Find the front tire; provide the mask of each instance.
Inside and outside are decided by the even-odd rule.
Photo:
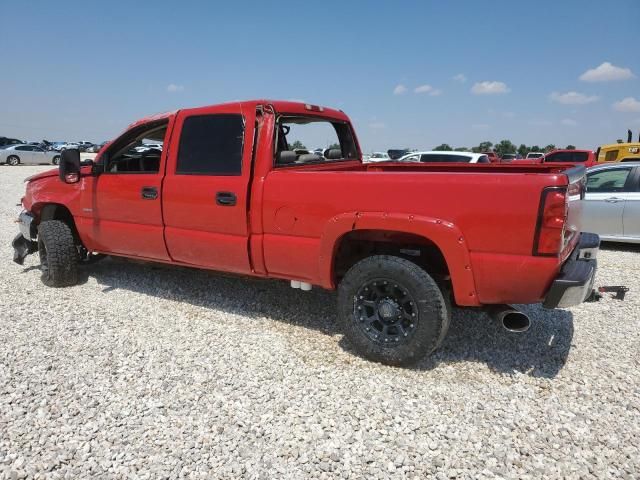
[[[339,318],[346,338],[359,354],[368,359],[389,365],[407,366],[430,354],[441,345],[449,326],[450,314],[446,302],[437,284],[427,272],[410,261],[394,256],[380,255],[366,258],[353,266],[345,275],[338,288],[338,300]]]
[[[50,287],[63,287],[75,285],[78,281],[78,252],[74,240],[73,234],[68,225],[61,221],[57,220],[48,220],[40,223],[38,231],[38,248],[41,264],[42,274],[41,278],[44,284]]]
[[[19,157],[15,155],[12,155],[8,157],[6,162],[7,164],[12,166],[16,166],[20,164],[20,161]]]
[[[61,156],[58,155],[53,157],[52,162],[53,165],[59,165]]]

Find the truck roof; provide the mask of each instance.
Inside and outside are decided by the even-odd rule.
[[[280,100],[259,99],[257,100],[248,100],[228,102],[192,108],[204,108],[237,104],[241,105],[241,108],[254,109],[259,105],[272,105],[276,112],[306,115],[311,114],[319,116],[325,116],[345,121],[349,121],[347,115],[340,110],[303,102],[296,101]],[[127,129],[146,123],[171,117],[173,115],[177,114],[180,110],[171,111],[153,114],[138,120],[129,125]]]

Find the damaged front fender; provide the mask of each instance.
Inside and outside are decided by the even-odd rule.
[[[37,251],[37,242],[31,240],[27,240],[21,232],[12,240],[12,245],[14,249],[13,261],[19,265],[23,265],[26,256]]]

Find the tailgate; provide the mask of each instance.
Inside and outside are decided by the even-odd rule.
[[[564,172],[568,180],[567,191],[568,204],[567,205],[567,217],[564,236],[565,242],[561,256],[563,261],[569,255],[579,240],[580,233],[582,229],[582,217],[583,205],[586,188],[586,169],[582,166],[573,166]]]

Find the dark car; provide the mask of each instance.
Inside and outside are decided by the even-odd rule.
[[[387,151],[387,152],[391,160],[396,160],[412,152],[412,150],[410,149],[391,149]]]
[[[22,144],[26,143],[21,140],[13,138],[5,137],[0,137],[0,147],[17,144]]]

